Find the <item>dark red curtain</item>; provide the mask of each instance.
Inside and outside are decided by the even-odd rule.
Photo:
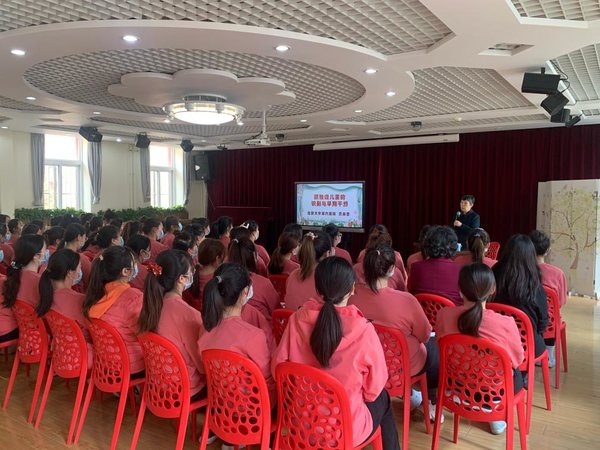
[[[537,182],[564,179],[600,179],[600,125],[483,133],[461,134],[459,143],[406,146],[314,152],[312,146],[268,148],[218,152],[211,155],[213,176],[208,185],[210,216],[213,206],[265,206],[273,208],[275,229],[280,230],[287,223],[295,220],[294,181],[365,181],[365,227],[380,222],[389,226],[395,245],[406,258],[412,251],[412,244],[424,224],[448,224],[457,210],[460,197],[464,194],[473,194],[476,198],[475,210],[481,215],[481,223],[493,239],[503,243],[513,233],[527,233],[536,226]],[[350,240],[350,249],[355,257],[365,242],[363,235],[353,235]]]

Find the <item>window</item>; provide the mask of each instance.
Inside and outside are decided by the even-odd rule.
[[[62,135],[45,135],[45,155],[44,178],[44,208],[48,209],[59,208],[81,208],[81,165],[81,145],[78,137]]]
[[[162,146],[155,146],[151,145],[149,150],[150,158],[151,202],[152,206],[166,208],[174,206],[174,158],[173,151],[170,147]]]

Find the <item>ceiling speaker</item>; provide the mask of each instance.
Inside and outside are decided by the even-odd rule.
[[[147,135],[146,133],[140,133],[136,135],[135,142],[135,147],[140,148],[147,148],[150,146],[151,140]]]
[[[521,92],[526,93],[553,94],[558,91],[558,85],[560,81],[560,75],[535,73],[525,73],[522,84]]]
[[[568,104],[568,99],[561,93],[557,93],[548,96],[544,101],[542,101],[541,105],[551,116],[558,113],[564,106]]]
[[[102,141],[103,135],[99,132],[97,128],[93,127],[83,127],[83,126],[79,128],[79,134],[89,142],[98,142],[98,143]]]
[[[194,147],[194,144],[188,139],[183,139],[180,145],[183,150],[183,151],[187,153],[192,151]]]
[[[566,123],[570,118],[570,109],[564,108],[563,109],[559,111],[551,116],[551,122],[554,123]]]

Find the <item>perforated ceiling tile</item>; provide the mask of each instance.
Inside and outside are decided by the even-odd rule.
[[[387,54],[393,54],[425,49],[452,32],[418,0],[210,0],[206,1],[190,0],[97,0],[93,2],[78,0],[1,0],[0,5],[0,32],[34,25],[95,20],[122,20],[135,19],[203,21],[255,26],[297,32],[334,39],[362,46]]]
[[[405,101],[383,110],[358,116],[349,117],[341,120],[371,122],[458,113],[506,109],[532,105],[520,93],[495,71],[490,69],[478,69],[451,67],[436,67],[412,72],[415,79],[415,91]]]
[[[307,114],[340,107],[355,101],[363,95],[365,90],[362,84],[344,74],[317,66],[278,58],[228,52],[178,49],[135,49],[110,51],[68,56],[39,63],[27,70],[24,76],[27,81],[39,89],[66,99],[88,104],[123,110],[155,114],[164,114],[161,109],[139,105],[130,99],[110,95],[107,90],[108,86],[119,82],[122,75],[133,72],[152,72],[173,73],[186,68],[217,69],[229,71],[240,77],[270,77],[283,81],[287,89],[295,93],[297,99],[291,103],[274,107],[269,111],[268,116],[287,116]],[[246,117],[261,117],[261,111],[246,112]]]
[[[0,108],[5,108],[26,111],[54,112],[58,112],[58,111],[31,103],[28,103],[15,100],[6,97],[0,96]]]
[[[597,0],[512,0],[513,4],[521,16],[525,17],[589,21],[600,19],[600,2]]]
[[[96,122],[122,125],[140,129],[150,129],[163,132],[174,133],[182,135],[207,137],[220,136],[256,134],[261,131],[261,124],[238,126],[235,122],[218,126],[208,126],[194,125],[179,123],[172,123],[168,124],[107,118],[97,118],[95,117],[91,119]],[[267,132],[273,131],[297,129],[307,129],[309,125],[296,122],[293,123],[267,124]]]
[[[594,100],[600,99],[600,44],[590,45],[561,56],[556,59],[551,61],[554,66],[567,75],[570,86],[569,91],[577,101]]]
[[[426,132],[429,129],[452,128],[467,128],[473,126],[500,124],[510,124],[539,121],[545,122],[549,121],[544,114],[536,114],[532,115],[528,115],[508,117],[503,117],[483,119],[477,119],[457,121],[457,120],[452,121],[423,123],[421,130]],[[413,131],[409,123],[404,123],[398,125],[386,127],[375,128],[373,131],[385,134],[399,132],[397,133]]]

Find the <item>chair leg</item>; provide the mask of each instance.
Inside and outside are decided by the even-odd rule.
[[[562,325],[561,326],[560,334],[561,338],[561,343],[563,362],[564,368],[564,372],[568,372],[568,358],[566,334],[566,324]]]
[[[460,417],[459,415],[455,413],[454,416],[454,424],[453,441],[455,444],[458,443],[458,435],[459,429]],[[436,413],[438,408],[439,407],[436,407]]]
[[[200,445],[200,450],[205,450],[207,446],[208,435],[209,433],[210,410],[210,406],[207,406],[202,432],[201,440]],[[276,436],[276,441],[279,441],[279,435]]]
[[[5,410],[7,406],[12,390],[20,362],[19,353],[17,352],[16,354],[7,388],[3,405],[3,410]]]
[[[406,383],[406,386],[403,398],[403,423],[402,444],[401,448],[406,449],[408,446],[408,438],[410,423],[410,407],[411,387],[409,383]]]
[[[37,407],[37,404],[46,368],[46,362],[47,358],[42,357],[39,366],[33,398],[28,418],[28,423],[32,423],[34,414]]]
[[[195,444],[197,441],[197,410],[193,410],[191,413],[191,422],[192,440]]]
[[[524,418],[525,412],[525,407],[522,401],[517,404],[517,413],[519,425],[519,429],[520,443],[521,450],[526,450],[527,444],[527,440],[526,426]],[[512,444],[512,439],[511,442]]]
[[[131,386],[129,389],[129,393],[128,394],[130,406],[133,416],[136,417],[137,415],[135,398],[135,394],[134,392],[135,386]]]
[[[514,430],[514,410],[507,410],[507,416],[506,420],[507,424],[506,433],[506,450],[513,450]],[[520,427],[520,433],[526,434],[527,428],[526,421],[526,417],[525,420],[520,421],[519,426],[523,425],[522,430]],[[521,408],[523,404],[521,401],[520,406],[521,404]]]
[[[74,444],[78,443],[82,429],[84,424],[92,394],[94,391],[95,386],[94,383],[94,378],[93,373],[88,382],[88,387],[80,417],[79,418],[79,422],[74,440]]]
[[[420,387],[422,395],[423,409],[425,417],[425,421],[426,433],[429,434],[431,433],[431,425],[429,415],[429,401],[427,385],[427,381],[425,377],[423,377],[420,382]]]
[[[438,449],[440,433],[442,408],[442,390],[438,389],[437,403],[436,407],[436,411],[434,425],[431,450],[436,450]]]
[[[130,450],[135,450],[137,446],[138,440],[140,435],[146,407],[145,397],[146,396],[142,395],[137,419],[135,427],[132,441]]]
[[[383,444],[381,434],[381,429],[379,426],[376,432],[376,436],[371,443],[373,450],[383,450]],[[276,448],[278,447],[273,447]]]
[[[4,349],[4,361],[5,363],[8,362],[9,358],[9,349],[10,348],[6,347]]]
[[[129,389],[126,383],[123,384],[124,389],[121,390],[116,419],[112,437],[110,450],[116,450],[117,446],[119,434],[123,418],[128,395],[127,394]]]
[[[69,428],[67,440],[67,445],[70,445],[72,443],[75,427],[80,410],[82,401],[85,384],[86,378],[86,374],[85,372],[80,376],[77,391],[76,398],[71,421]]]
[[[561,347],[561,343],[560,334],[559,336],[556,340],[555,345],[555,368],[554,366],[555,374],[555,388],[559,390],[560,378],[560,361]]]
[[[541,360],[542,366],[542,372],[544,387],[546,402],[546,408],[549,412],[552,409],[550,389],[550,375],[549,362],[547,357]]]
[[[529,433],[530,426],[533,406],[534,392],[535,379],[534,375],[535,365],[530,364],[527,374],[527,385],[526,399],[527,403],[526,408],[526,432]],[[548,361],[546,352],[546,356],[542,361]]]
[[[54,374],[53,366],[51,361],[45,387],[38,412],[35,423],[34,428],[38,428],[44,411],[48,395],[51,387]]]
[[[185,438],[187,429],[187,424],[189,413],[189,404],[187,408],[182,408],[181,414],[179,422],[177,439],[176,446],[176,450],[182,450],[185,442]]]

